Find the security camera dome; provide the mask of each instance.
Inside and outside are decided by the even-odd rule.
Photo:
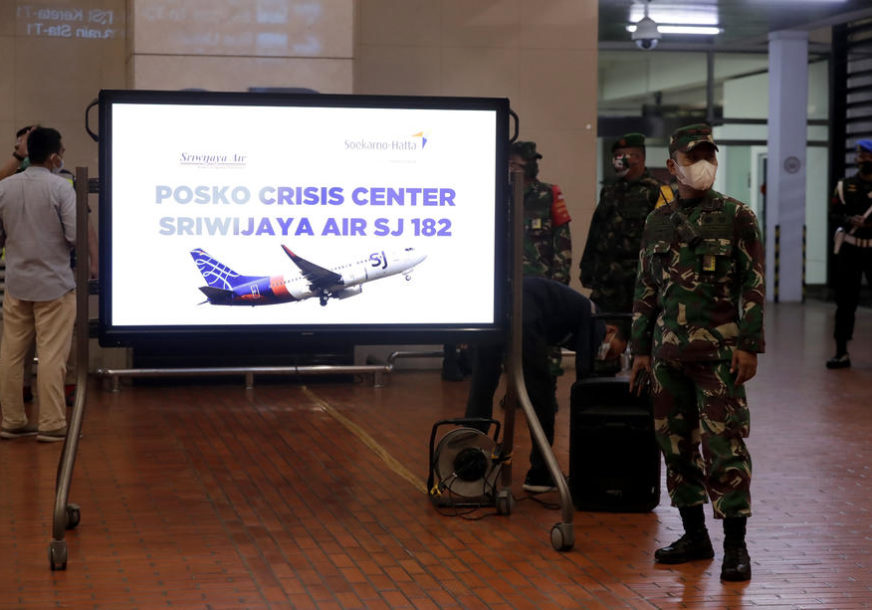
[[[646,50],[650,50],[656,47],[661,36],[656,23],[651,18],[646,15],[640,21],[636,23],[636,30],[632,33],[631,38],[639,48]]]

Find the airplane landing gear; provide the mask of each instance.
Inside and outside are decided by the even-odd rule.
[[[319,301],[321,306],[326,306],[330,295],[327,291],[321,291],[320,295],[319,296]]]

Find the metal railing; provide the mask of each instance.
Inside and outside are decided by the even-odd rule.
[[[370,377],[373,387],[382,387],[387,384],[388,377],[393,372],[397,360],[401,358],[425,358],[442,357],[443,351],[394,351],[389,355],[385,364],[349,365],[313,365],[267,366],[202,367],[152,368],[100,368],[95,371],[96,375],[110,382],[110,391],[119,392],[121,378],[144,378],[218,376],[243,376],[246,389],[253,389],[255,375],[273,376],[278,375],[310,376],[325,375],[361,375]]]

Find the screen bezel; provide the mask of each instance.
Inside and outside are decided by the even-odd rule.
[[[182,345],[187,349],[212,349],[230,344],[233,348],[294,349],[322,348],[329,345],[494,342],[502,341],[507,333],[511,271],[511,249],[509,225],[511,216],[507,169],[509,149],[509,101],[504,98],[479,98],[227,92],[116,90],[102,90],[99,97],[99,277],[111,279],[101,282],[99,301],[99,342],[104,347],[152,347]],[[495,200],[493,206],[494,266],[492,270],[472,270],[493,282],[493,322],[485,324],[348,324],[304,325],[124,326],[114,325],[112,318],[113,237],[111,233],[113,208],[112,193],[112,108],[118,104],[174,104],[228,106],[279,106],[408,109],[482,110],[493,111],[495,119],[495,161],[493,175]]]

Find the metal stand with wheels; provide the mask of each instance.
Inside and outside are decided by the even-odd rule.
[[[89,324],[88,309],[88,267],[88,202],[89,184],[87,167],[76,167],[76,209],[77,213],[76,246],[78,257],[75,271],[76,283],[76,330],[74,340],[77,359],[76,391],[72,414],[68,419],[67,436],[64,442],[57,474],[52,534],[49,550],[50,566],[52,570],[66,570],[68,555],[65,533],[79,524],[81,517],[79,506],[68,501],[73,469],[81,430],[87,390]]]
[[[511,322],[508,348],[506,352],[506,371],[508,380],[503,431],[503,445],[511,451],[514,433],[514,412],[516,405],[520,404],[526,417],[534,441],[541,452],[559,492],[561,500],[562,521],[554,525],[551,530],[551,540],[554,550],[569,551],[574,547],[574,529],[573,525],[574,509],[568,485],[543,430],[527,393],[523,377],[522,358],[522,320],[524,219],[523,206],[523,175],[521,171],[513,170],[511,174],[513,207],[512,230],[513,262]],[[503,467],[502,478],[503,487],[507,489],[511,483],[511,460]]]

